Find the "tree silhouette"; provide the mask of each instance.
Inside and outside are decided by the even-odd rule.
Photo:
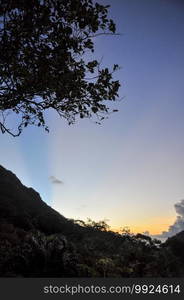
[[[86,53],[94,51],[94,38],[101,35],[116,34],[116,27],[112,19],[108,18],[108,6],[101,5],[90,0],[34,0],[30,1],[24,0],[0,0],[0,7],[0,88],[0,128],[2,133],[8,133],[14,136],[20,135],[24,127],[31,125],[43,126],[48,132],[48,128],[45,122],[45,112],[51,108],[71,124],[75,122],[77,115],[81,118],[89,118],[96,114],[98,124],[111,110],[104,102],[108,100],[116,101],[120,84],[118,80],[113,80],[113,72],[118,69],[118,65],[114,65],[111,70],[101,67],[101,62],[93,58],[88,60]],[[7,126],[7,115],[13,112],[18,115],[18,124],[15,132]]]

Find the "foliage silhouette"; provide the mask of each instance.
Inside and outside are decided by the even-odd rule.
[[[184,277],[184,231],[169,239],[163,244],[159,244],[157,240],[152,239],[144,234],[131,234],[129,229],[124,228],[121,233],[111,231],[106,221],[93,221],[89,218],[86,222],[79,220],[70,220],[64,217],[43,202],[37,192],[32,189],[23,186],[14,174],[0,166],[0,277],[114,277]]]
[[[74,123],[77,117],[84,118],[90,118],[95,114],[98,124],[111,111],[106,104],[107,100],[114,101],[118,98],[118,92],[120,85],[119,80],[113,80],[113,72],[118,69],[118,64],[113,65],[112,70],[101,67],[101,63],[93,57],[87,61],[88,52],[94,52],[94,38],[101,35],[116,34],[116,26],[112,19],[108,18],[108,6],[101,5],[90,0],[35,0],[31,1],[23,0],[8,1],[2,0],[0,7],[0,19],[1,23],[0,32],[0,110],[1,114],[0,127],[2,133],[8,133],[14,136],[20,135],[24,127],[31,125],[43,126],[48,131],[48,127],[45,121],[45,113],[49,108],[53,109],[70,124]],[[7,117],[12,112],[18,115],[17,131],[8,128]]]

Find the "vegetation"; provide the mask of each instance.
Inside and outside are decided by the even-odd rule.
[[[96,222],[89,219],[85,222],[80,220],[71,220],[67,219],[51,208],[42,201],[38,193],[33,190],[22,185],[14,174],[0,166],[0,276],[3,277],[108,277],[184,277],[184,231],[162,243],[157,240],[153,240],[148,236],[141,234],[134,235],[126,228],[120,233],[111,231],[105,220]]]
[[[16,0],[12,1],[2,0],[0,7],[0,79],[0,129],[2,133],[8,133],[14,136],[20,135],[24,127],[31,125],[43,126],[48,132],[48,128],[45,122],[45,113],[49,108],[53,109],[63,118],[67,119],[69,124],[74,123],[77,116],[81,118],[90,118],[95,114],[98,124],[110,112],[109,108],[106,104],[107,100],[114,101],[118,98],[119,80],[113,80],[113,73],[119,66],[115,64],[110,71],[107,67],[102,68],[100,62],[94,58],[94,38],[101,35],[115,34],[116,26],[112,19],[108,18],[108,6],[101,5],[90,0],[36,0],[32,1],[22,0]],[[18,115],[17,133],[7,127],[7,116],[12,112]]]

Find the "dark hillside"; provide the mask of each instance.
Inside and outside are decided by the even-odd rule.
[[[51,233],[68,232],[72,233],[74,224],[56,211],[46,204],[41,198],[39,194],[34,189],[25,187],[17,177],[11,172],[0,166],[0,219],[5,218],[9,222],[21,228],[28,230],[34,228],[42,231],[47,234]]]
[[[174,254],[177,258],[178,261],[180,261],[181,265],[184,264],[184,231],[182,231],[180,232],[174,236],[167,239],[167,240],[164,244],[164,246],[170,249]]]
[[[34,189],[25,187],[13,173],[0,166],[0,277],[108,277],[184,277],[184,261],[183,256],[184,244],[183,232],[174,237],[169,239],[163,245],[147,236],[141,234],[133,235],[127,233],[121,234],[112,232],[104,221],[96,222],[89,219],[87,223],[83,221],[69,220],[50,207],[41,199],[39,194]]]

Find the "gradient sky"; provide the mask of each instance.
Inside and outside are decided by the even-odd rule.
[[[50,134],[45,133],[42,129],[33,127],[27,128],[19,138],[13,138],[7,135],[0,135],[0,164],[14,172],[26,186],[31,186],[40,193],[42,199],[66,217],[85,220],[89,217],[94,220],[109,219],[108,224],[113,228],[129,226],[132,232],[142,232],[147,230],[155,234],[167,229],[176,219],[174,204],[184,198],[184,45],[184,0],[106,0],[98,2],[104,4],[111,4],[110,15],[117,24],[117,31],[122,35],[113,37],[106,36],[96,39],[96,58],[104,57],[102,64],[110,66],[117,62],[122,68],[116,73],[116,77],[122,85],[119,96],[124,99],[113,106],[120,111],[113,114],[99,126],[91,120],[83,120],[69,127],[65,121],[59,119],[56,114],[50,113],[47,118],[50,126]],[[49,176],[54,176],[63,182],[62,184],[50,182]]]

